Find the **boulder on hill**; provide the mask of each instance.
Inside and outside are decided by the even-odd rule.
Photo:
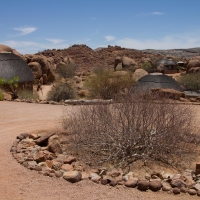
[[[31,69],[33,73],[34,77],[34,79],[40,79],[42,76],[42,72],[41,65],[37,62],[32,62],[28,63],[28,65]]]
[[[0,44],[0,53],[12,53],[21,57],[23,56],[19,53],[19,52],[14,49],[13,49],[10,47],[6,45]]]
[[[55,79],[55,71],[54,62],[53,64],[52,59],[50,59],[42,55],[35,55],[27,54],[23,56],[27,63],[30,67],[32,70],[35,79],[40,79],[42,77],[44,80],[44,76],[46,81],[43,81],[44,84],[51,82],[53,82]],[[39,81],[35,80],[36,83]]]
[[[75,61],[71,58],[67,56],[65,58],[64,56],[63,62],[68,65],[71,64],[75,64]]]
[[[133,75],[133,79],[136,81],[137,81],[144,76],[148,75],[148,72],[143,69],[139,68],[141,69],[136,69]]]
[[[1,44],[0,45],[0,53],[5,53],[6,52],[13,53],[13,49],[8,46]]]
[[[56,65],[61,62],[65,62],[65,57],[69,57],[69,58],[73,59],[77,66],[78,66],[77,71],[86,72],[89,70],[91,71],[101,66],[107,68],[113,69],[116,57],[120,57],[120,58],[124,57],[124,56],[134,60],[138,65],[142,62],[142,58],[144,60],[149,60],[149,59],[153,60],[159,56],[152,53],[147,53],[133,49],[129,49],[123,48],[119,46],[109,46],[106,48],[101,48],[97,51],[92,49],[85,45],[74,45],[70,47],[65,49],[60,49],[56,50],[56,49],[49,50],[49,49],[42,52],[37,53],[37,55],[43,55],[49,58],[53,58]]]
[[[189,74],[194,73],[200,73],[200,67],[193,67],[189,69],[188,72]]]
[[[196,70],[193,69],[197,69],[200,68],[200,59],[196,57],[196,58],[189,60],[186,68],[186,72],[189,73],[190,71],[190,73]]]

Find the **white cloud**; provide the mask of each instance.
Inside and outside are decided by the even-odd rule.
[[[124,38],[117,41],[116,40],[116,45],[118,45],[126,48],[143,49],[170,49],[187,48],[191,48],[200,46],[200,37],[198,36],[194,37],[190,36],[182,36],[178,37],[174,36],[165,36],[165,37],[158,39],[145,39],[145,40],[130,38]]]
[[[16,49],[19,53],[24,54],[33,54],[39,52],[37,51],[42,51],[46,49],[61,49],[68,48],[69,46],[69,44],[63,43],[56,43],[58,44],[50,43],[42,43],[31,41],[20,41],[10,40],[8,41],[0,41],[0,43],[4,44],[11,47],[11,48]]]
[[[13,30],[21,32],[18,34],[13,36],[23,36],[31,33],[37,30],[37,28],[35,27],[22,27],[24,28],[20,27],[21,28],[13,28]]]
[[[111,41],[115,40],[115,37],[110,35],[106,36],[105,37],[106,41]]]
[[[164,15],[164,12],[160,12],[156,11],[157,12],[145,13],[140,13],[135,16],[138,17],[145,17],[154,15],[159,16]]]
[[[164,15],[164,13],[162,12],[153,12],[150,14],[155,15]]]
[[[59,44],[64,42],[64,40],[59,39],[55,39],[47,38],[44,40],[46,40],[53,43],[54,44]]]

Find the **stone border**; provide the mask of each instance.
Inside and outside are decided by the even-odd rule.
[[[11,148],[10,151],[18,163],[31,170],[36,170],[40,174],[46,176],[58,178],[62,178],[69,182],[74,183],[78,182],[82,180],[90,180],[96,183],[104,185],[109,185],[114,187],[118,185],[122,185],[126,187],[132,188],[136,188],[141,191],[146,191],[150,189],[155,192],[162,190],[168,193],[178,194],[183,193],[187,193],[191,195],[196,195],[200,196],[200,163],[196,163],[196,170],[186,170],[180,174],[166,174],[158,172],[153,172],[150,174],[146,174],[143,178],[135,177],[133,172],[125,173],[120,169],[113,169],[109,171],[105,168],[97,169],[93,169],[88,172],[84,168],[84,166],[78,162],[74,156],[68,155],[64,152],[62,152],[61,145],[59,138],[55,133],[49,133],[43,136],[36,134],[23,133],[18,135]]]
[[[24,100],[16,99],[14,100],[5,100],[3,101],[20,102],[33,103],[42,104],[59,105],[65,105],[63,106],[72,105],[89,105],[106,104],[110,104],[115,103],[112,99],[108,100],[95,99],[91,100],[81,100],[83,99],[78,100],[70,99],[71,100],[66,100],[63,102],[59,102],[43,100],[28,100],[22,99]],[[193,105],[200,105],[200,99],[198,103],[198,101],[189,101],[188,99],[182,98],[184,99],[180,101],[176,100],[173,101],[174,104]]]

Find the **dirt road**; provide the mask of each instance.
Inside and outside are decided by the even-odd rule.
[[[187,194],[183,194],[176,196],[172,194],[168,194],[161,191],[156,193],[150,191],[146,192],[141,192],[136,189],[125,188],[121,186],[113,188],[108,186],[104,186],[93,183],[89,181],[83,181],[76,184],[67,183],[64,179],[59,179],[42,176],[35,171],[31,171],[25,168],[16,162],[9,151],[12,144],[16,136],[23,132],[27,132],[45,129],[52,129],[60,126],[59,119],[62,115],[63,111],[63,106],[21,103],[13,102],[5,102],[0,102],[0,200],[69,200],[73,199],[86,200],[97,200],[101,199],[106,200],[121,200],[125,199],[144,200],[148,199],[177,200],[181,199],[184,200],[194,200],[200,198],[196,196],[190,196]],[[66,109],[78,109],[78,107],[67,106]],[[200,110],[197,114],[200,122]]]

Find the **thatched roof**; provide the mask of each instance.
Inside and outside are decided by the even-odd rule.
[[[163,58],[165,59],[162,59],[156,62],[156,66],[160,65],[171,66],[176,66],[177,64],[175,60],[171,59]]]
[[[139,79],[136,87],[140,90],[147,90],[149,91],[154,88],[162,88],[166,89],[167,88],[176,90],[181,91],[182,91],[182,89],[178,83],[172,78],[168,76],[163,74],[156,73],[154,74],[150,74],[143,77]]]
[[[34,77],[30,68],[25,61],[24,61],[18,56],[14,54],[10,53],[0,53],[0,78],[3,78],[8,81],[9,80],[17,76],[19,78],[19,82],[33,82],[34,78]]]

